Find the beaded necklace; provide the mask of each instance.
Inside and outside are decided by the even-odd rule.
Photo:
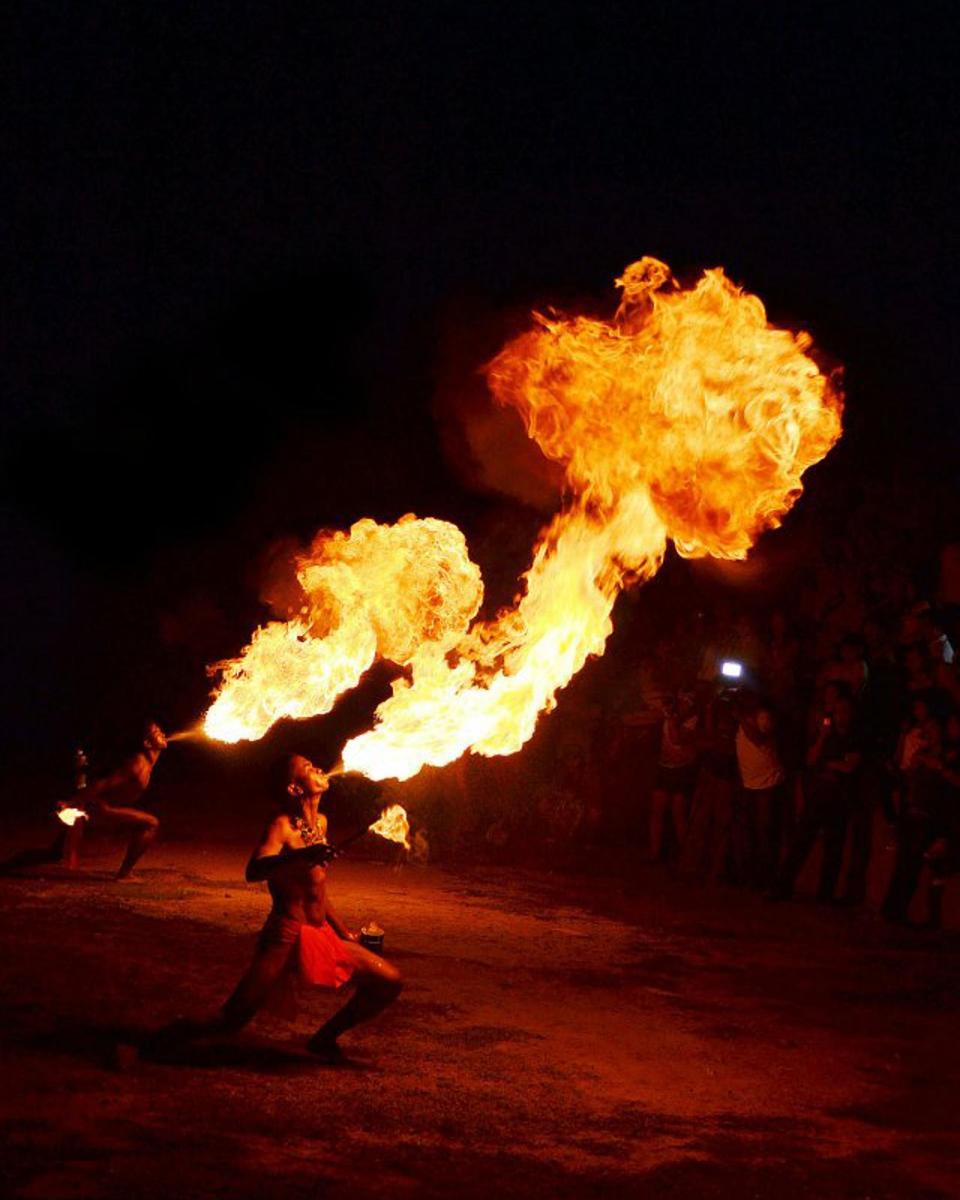
[[[326,844],[325,831],[321,831],[319,825],[311,825],[302,817],[296,817],[293,822],[294,828],[300,835],[305,846],[308,846],[320,843]]]

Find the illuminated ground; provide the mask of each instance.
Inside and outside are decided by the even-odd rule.
[[[4,1194],[28,1197],[573,1196],[910,1198],[955,1195],[960,1117],[957,945],[881,927],[874,919],[802,905],[772,908],[751,897],[679,887],[658,873],[641,874],[633,889],[510,872],[415,870],[348,862],[335,867],[334,891],[345,916],[379,918],[409,987],[392,1013],[354,1039],[357,1069],[321,1068],[300,1055],[301,1040],[331,1003],[322,999],[293,1027],[264,1019],[241,1044],[199,1051],[177,1066],[138,1061],[125,1048],[141,1030],[183,1012],[213,1008],[243,968],[266,907],[264,891],[239,883],[244,847],[209,849],[162,846],[147,860],[142,883],[117,887],[94,873],[119,857],[92,857],[85,878],[0,880],[0,1002],[5,1069],[1,1094]]]

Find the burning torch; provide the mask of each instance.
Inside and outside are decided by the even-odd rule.
[[[83,747],[78,747],[75,752],[74,759],[74,780],[76,793],[83,791],[87,786],[88,781],[87,772],[89,765],[89,761]],[[88,819],[89,815],[84,808],[62,805],[56,810],[56,815],[63,824],[72,828],[78,821]]]
[[[406,812],[402,806],[395,804],[383,810],[378,820],[369,826],[360,830],[336,845],[330,847],[327,862],[342,854],[346,848],[358,841],[369,832],[399,844],[409,850],[409,822]]]

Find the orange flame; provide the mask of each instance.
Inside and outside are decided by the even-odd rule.
[[[403,665],[430,646],[443,656],[464,635],[483,598],[479,568],[470,561],[462,531],[445,521],[407,516],[391,527],[366,519],[357,522],[349,532],[318,533],[309,552],[298,560],[298,578],[307,600],[296,620],[271,622],[257,630],[240,658],[219,665],[223,675],[218,694],[204,721],[204,733],[225,742],[260,738],[280,717],[307,717],[328,712],[342,693],[353,688],[378,656]]]
[[[390,806],[383,811],[379,819],[369,827],[369,831],[374,833],[385,839],[402,844],[405,848],[410,849],[409,834],[409,824],[406,811],[402,806],[396,804]]]
[[[841,392],[808,355],[811,338],[769,325],[761,301],[732,284],[720,269],[708,271],[692,289],[678,286],[665,265],[649,257],[629,267],[617,282],[624,294],[612,320],[537,315],[535,328],[510,342],[485,370],[495,399],[518,410],[532,439],[565,469],[571,499],[539,537],[520,598],[493,620],[469,625],[483,596],[480,578],[458,529],[443,522],[408,518],[389,528],[362,520],[346,534],[320,535],[299,571],[309,604],[299,620],[261,627],[241,658],[225,665],[221,689],[205,721],[205,732],[224,741],[259,736],[280,716],[306,716],[328,711],[339,693],[355,684],[377,654],[408,667],[376,714],[375,727],[344,746],[343,766],[376,779],[411,777],[425,765],[449,764],[468,750],[488,756],[514,753],[531,737],[538,717],[589,657],[603,652],[618,591],[657,572],[670,537],[681,555],[743,558],[761,530],[776,526],[800,494],[802,471],[825,456],[840,435]]]

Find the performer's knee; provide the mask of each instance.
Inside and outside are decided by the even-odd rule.
[[[398,969],[384,960],[380,960],[376,969],[369,972],[364,972],[362,976],[358,981],[363,987],[394,997],[399,994],[403,987],[404,981]]]
[[[403,989],[404,985],[404,981],[402,976],[398,969],[389,963],[384,963],[385,970],[380,979],[380,983],[385,991],[389,992],[392,997],[398,996]]]

